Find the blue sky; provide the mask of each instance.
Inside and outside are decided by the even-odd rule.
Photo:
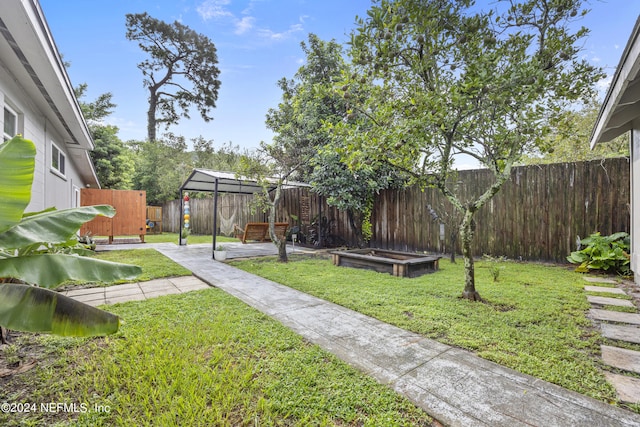
[[[344,43],[353,27],[356,15],[365,16],[371,2],[367,0],[64,0],[39,0],[59,50],[71,64],[69,74],[73,84],[88,83],[87,100],[94,100],[100,93],[111,92],[117,107],[108,122],[119,127],[121,140],[137,139],[142,141],[146,136],[147,95],[142,85],[142,74],[136,65],[146,57],[135,43],[125,39],[125,14],[148,12],[152,17],[168,22],[178,21],[207,36],[214,42],[218,50],[221,86],[213,121],[206,124],[193,109],[191,120],[182,119],[180,124],[169,130],[191,139],[200,136],[214,140],[217,146],[230,141],[244,148],[256,148],[261,140],[270,142],[273,134],[264,126],[265,115],[269,108],[277,107],[281,94],[276,84],[281,77],[291,78],[305,59],[299,44],[312,32],[326,40],[333,39]],[[640,10],[640,0],[590,0],[591,13],[579,23],[592,30],[581,53],[592,62],[604,68],[609,76],[613,74]],[[478,0],[478,4],[491,4],[494,0]],[[608,80],[601,84],[605,90]]]

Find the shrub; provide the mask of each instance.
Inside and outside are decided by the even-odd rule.
[[[569,262],[580,265],[575,270],[579,272],[587,272],[591,270],[601,270],[610,273],[614,273],[624,275],[630,275],[630,258],[629,254],[630,248],[630,242],[629,235],[625,232],[620,232],[607,236],[602,236],[598,231],[580,242],[587,246],[580,250],[572,252],[567,258]]]

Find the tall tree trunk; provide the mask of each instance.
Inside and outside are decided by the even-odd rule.
[[[286,250],[286,235],[281,239],[276,235],[275,230],[276,209],[278,204],[281,197],[281,186],[280,184],[276,187],[274,197],[269,208],[269,234],[272,241],[278,248],[278,262],[288,262],[288,258]],[[268,191],[266,196],[269,197]]]
[[[149,141],[156,141],[156,116],[157,96],[155,92],[152,87],[149,89],[150,93],[149,98],[149,108],[147,114],[147,121],[148,119],[147,130],[148,135],[147,137]]]
[[[462,242],[462,250],[465,272],[465,285],[462,297],[474,301],[480,301],[482,300],[475,288],[475,279],[473,253],[471,247],[475,230],[475,223],[473,219],[475,211],[468,207],[467,206],[460,229]]]

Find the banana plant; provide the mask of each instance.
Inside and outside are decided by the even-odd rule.
[[[51,290],[67,280],[94,281],[132,280],[141,273],[141,267],[104,261],[83,256],[89,253],[77,240],[77,232],[82,224],[99,215],[112,217],[116,211],[109,205],[90,206],[63,210],[50,209],[33,214],[24,214],[29,203],[34,174],[36,150],[33,142],[18,136],[0,144],[0,326],[8,329],[31,332],[43,332],[66,336],[91,336],[112,334],[117,331],[120,323],[117,316],[71,299]]]

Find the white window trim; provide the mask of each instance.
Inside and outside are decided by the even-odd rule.
[[[56,175],[66,180],[66,174],[65,176],[67,165],[67,157],[66,155],[55,142],[51,141],[51,147],[50,167],[50,171]],[[53,165],[53,151],[54,147],[58,152],[58,165],[60,165],[60,157],[64,158],[64,166],[65,172],[61,171]]]
[[[19,115],[16,110],[9,106],[10,105],[5,104],[3,107],[3,140],[7,139],[7,140],[12,138],[19,133],[18,124],[19,126]],[[11,135],[4,133],[4,109],[8,110],[14,117],[14,123],[15,135]]]

